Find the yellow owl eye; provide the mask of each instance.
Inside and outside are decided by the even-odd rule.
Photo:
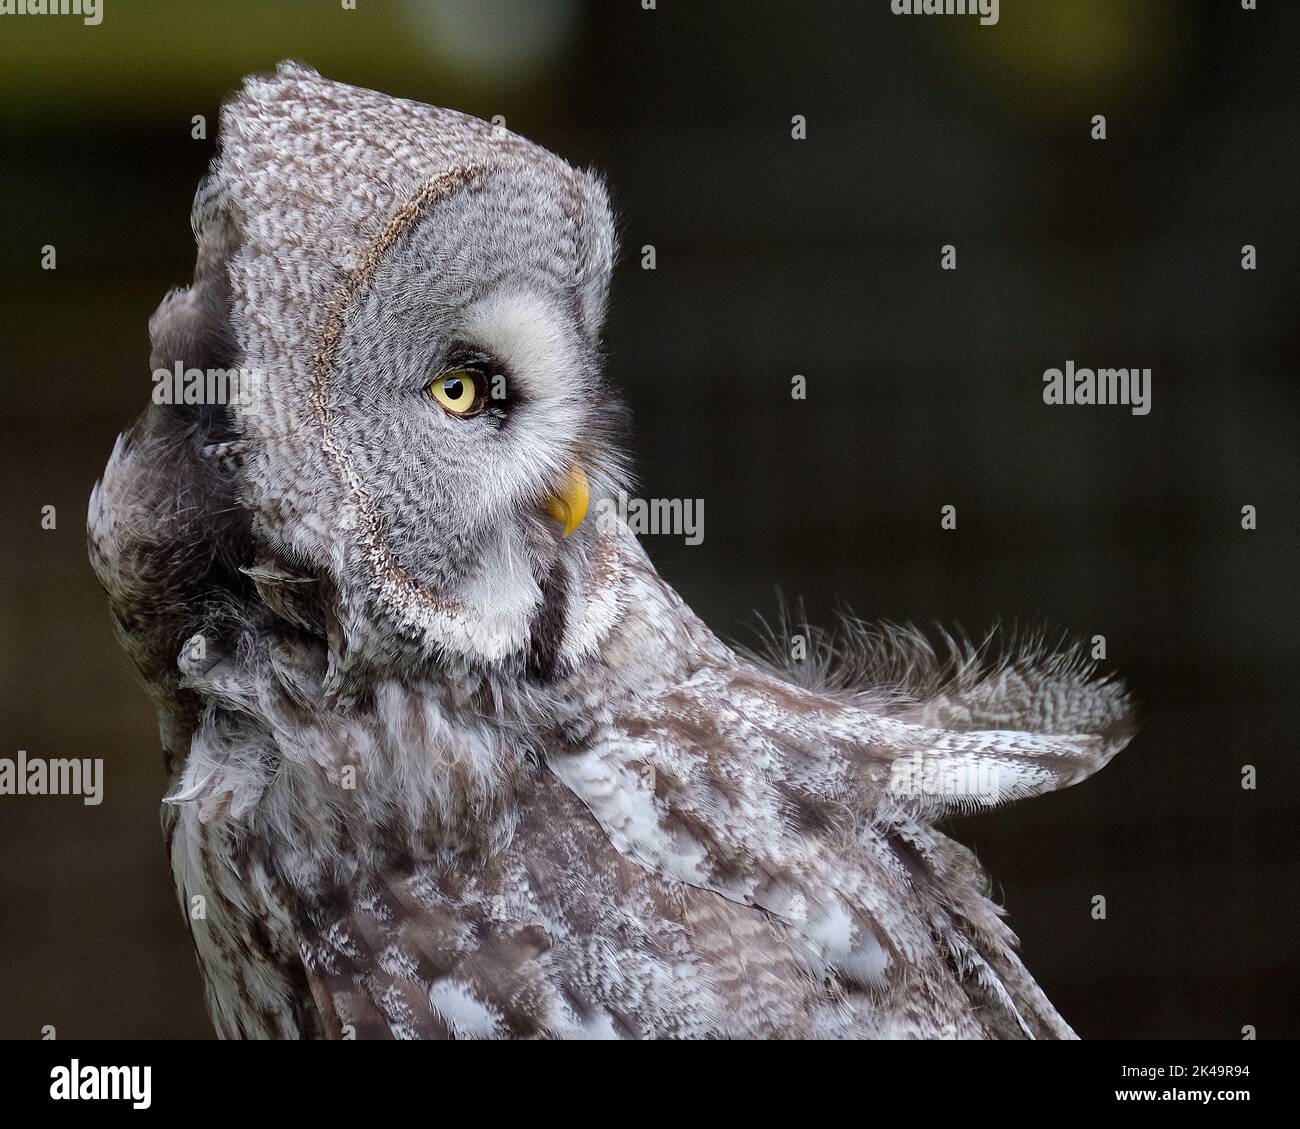
[[[446,412],[459,417],[469,417],[478,414],[482,409],[486,400],[485,383],[481,374],[471,369],[454,370],[441,376],[428,385],[427,391]]]

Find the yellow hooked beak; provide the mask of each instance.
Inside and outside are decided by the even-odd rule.
[[[546,506],[547,512],[563,525],[563,536],[568,537],[584,520],[588,510],[590,495],[588,479],[582,467],[576,464],[570,470],[564,485],[561,490],[549,498]]]

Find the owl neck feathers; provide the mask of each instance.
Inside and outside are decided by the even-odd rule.
[[[574,588],[556,656],[556,678],[530,678],[524,653],[493,664],[455,653],[397,670],[356,654],[340,655],[341,626],[332,612],[332,589],[267,560],[245,570],[257,594],[243,614],[221,626],[222,642],[209,645],[200,659],[181,649],[181,686],[203,704],[183,775],[170,802],[194,807],[204,821],[221,816],[274,837],[296,850],[341,857],[385,851],[488,852],[509,839],[515,799],[552,745],[574,746],[638,695],[669,685],[685,673],[683,656],[721,647],[661,581],[634,541],[596,547],[583,589]]]

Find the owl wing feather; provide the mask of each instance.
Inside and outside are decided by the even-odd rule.
[[[741,657],[716,656],[690,678],[614,719],[582,749],[550,756],[552,770],[586,803],[619,851],[643,865],[767,914],[784,925],[811,970],[847,990],[866,989],[878,1016],[890,1016],[890,994],[899,983],[936,993],[925,1009],[896,1013],[898,1032],[972,1034],[972,1015],[977,1033],[1068,1036],[1070,1032],[1015,955],[1015,940],[987,895],[987,881],[971,854],[933,828],[931,819],[1063,788],[1099,770],[1124,744],[1132,731],[1126,694],[1118,684],[1097,678],[1075,656],[1022,649],[1013,659],[981,667],[978,655],[965,652],[945,677],[921,679],[922,693],[880,692],[880,681],[858,693],[842,686],[833,694],[799,686]]]

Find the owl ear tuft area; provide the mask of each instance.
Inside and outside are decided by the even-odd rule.
[[[593,337],[599,333],[604,321],[610,279],[617,252],[617,233],[606,187],[602,178],[593,170],[576,170],[574,175],[579,206],[577,221],[577,249],[575,273],[583,332]]]

